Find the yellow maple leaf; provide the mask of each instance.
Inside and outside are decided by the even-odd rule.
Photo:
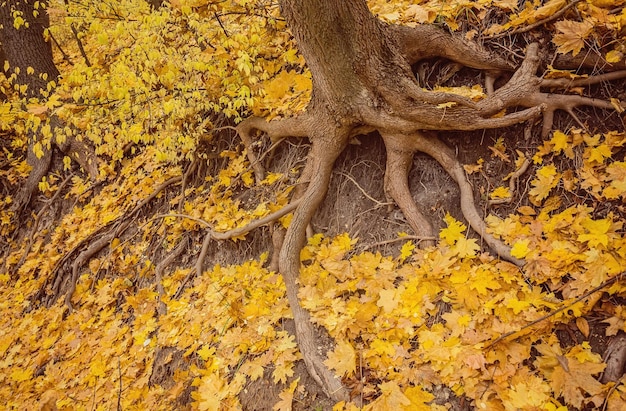
[[[624,54],[621,52],[617,50],[613,50],[607,53],[605,58],[607,62],[612,63],[616,63],[620,61],[624,58]]]
[[[401,248],[399,259],[401,263],[402,262],[405,261],[408,257],[412,255],[413,250],[415,249],[415,244],[411,241],[406,241]]]
[[[17,368],[11,372],[11,379],[16,382],[19,382],[26,381],[32,378],[32,370],[29,369]]]
[[[509,188],[507,187],[500,186],[493,190],[489,195],[491,199],[506,199],[511,197],[511,193]]]
[[[368,411],[397,410],[404,409],[411,405],[411,400],[407,396],[403,394],[396,382],[391,382],[380,383],[379,387],[381,394],[376,400],[366,406],[364,410]]]
[[[398,305],[399,301],[397,297],[400,293],[399,290],[393,289],[386,290],[384,289],[379,292],[380,297],[377,303],[377,306],[382,308],[384,312],[389,313],[395,309]]]
[[[338,341],[334,350],[328,353],[328,357],[324,362],[328,367],[335,370],[338,376],[353,376],[356,369],[356,353],[350,342],[345,340]]]
[[[445,215],[444,220],[448,226],[441,230],[439,235],[441,239],[445,241],[448,245],[452,245],[460,238],[464,238],[464,233],[466,229],[466,226],[452,217],[449,213]]]
[[[593,163],[602,164],[606,158],[610,158],[612,154],[611,147],[604,143],[595,147],[589,148],[585,150],[585,156],[587,156],[587,161]]]
[[[199,384],[197,392],[192,393],[192,397],[198,401],[197,404],[199,410],[204,411],[218,411],[220,408],[220,403],[226,396],[228,392],[225,382],[217,373],[214,372],[210,374],[203,376]]]
[[[528,376],[524,380],[515,383],[505,390],[504,397],[505,409],[544,409],[543,406],[549,402],[551,391],[549,386],[543,379],[536,376]]]
[[[530,251],[529,247],[530,240],[528,239],[522,239],[515,242],[511,250],[511,255],[516,258],[521,259],[527,256]]]
[[[571,51],[575,57],[585,45],[585,40],[592,34],[594,26],[593,22],[586,20],[579,22],[568,20],[564,20],[555,23],[555,26],[559,33],[555,35],[552,41],[557,47],[559,53],[565,54]]]
[[[569,139],[568,135],[562,132],[557,130],[558,131],[555,131],[552,138],[550,142],[553,146],[552,151],[557,154],[561,151],[567,148]]]
[[[432,409],[431,405],[429,404],[434,398],[433,394],[425,390],[419,386],[409,387],[404,391],[404,395],[409,399],[410,403],[408,406],[404,406],[404,410],[419,411],[428,411]]]
[[[95,377],[102,377],[105,375],[107,368],[107,364],[100,356],[90,363],[90,374]]]
[[[540,168],[536,173],[536,178],[530,183],[534,186],[529,192],[530,200],[536,205],[540,205],[543,200],[548,196],[550,192],[558,183],[560,179],[560,173],[557,172],[554,165],[550,164]]]
[[[475,239],[468,239],[465,237],[459,237],[452,248],[452,251],[456,253],[459,258],[476,257],[476,252],[480,250],[480,247]]]
[[[207,361],[210,358],[214,356],[216,351],[215,347],[211,347],[207,344],[204,344],[201,349],[197,351],[197,353],[203,361]]]
[[[593,395],[599,395],[603,390],[603,385],[593,376],[603,371],[606,366],[599,355],[591,352],[589,348],[582,345],[575,346],[565,355],[557,343],[551,344],[543,343],[536,346],[537,351],[541,354],[534,363],[541,370],[548,380],[552,388],[557,395],[562,395],[565,401],[577,408],[581,408],[585,399],[583,392]]]
[[[273,407],[273,411],[291,411],[292,409],[293,396],[296,388],[299,381],[299,377],[291,383],[289,387],[285,388],[279,395],[280,401],[276,403]]]
[[[597,220],[585,219],[581,224],[587,231],[587,233],[578,235],[578,241],[587,242],[590,247],[595,247],[599,245],[608,246],[609,237],[607,234],[612,224],[612,220],[606,219]]]

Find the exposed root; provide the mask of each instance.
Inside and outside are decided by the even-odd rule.
[[[71,275],[69,279],[69,287],[65,296],[65,305],[73,312],[73,308],[71,300],[75,290],[80,273],[80,268],[96,254],[112,242],[113,239],[117,237],[127,229],[130,225],[131,219],[127,219],[101,237],[94,241],[89,243],[89,247],[79,254],[77,258],[73,262],[71,268]],[[47,305],[49,306],[53,303],[60,291],[59,287],[62,282],[55,282],[55,286],[53,288],[53,293]]]
[[[398,42],[399,50],[411,65],[418,61],[433,57],[442,57],[472,68],[487,70],[493,74],[502,71],[511,71],[516,68],[512,63],[507,61],[479,46],[474,42],[467,40],[462,37],[453,35],[446,31],[434,25],[422,24],[412,27],[393,25],[388,27]]]
[[[415,151],[421,151],[433,157],[451,176],[459,186],[460,190],[461,209],[465,218],[470,225],[496,254],[502,258],[519,266],[524,265],[524,262],[511,256],[510,252],[510,248],[487,232],[486,226],[475,205],[473,195],[473,191],[471,186],[467,179],[464,169],[456,159],[453,151],[438,139],[434,134],[417,133],[409,137],[402,135],[403,136],[386,135],[386,141],[396,141],[395,144],[402,141],[405,148],[411,148]]]
[[[162,282],[165,269],[177,259],[187,248],[189,244],[188,236],[185,236],[173,250],[161,261],[157,265],[155,269],[155,278],[157,291],[159,295],[159,301],[157,309],[159,315],[165,315],[167,312],[167,308],[163,300],[165,296],[165,290]]]
[[[255,153],[254,147],[255,147],[252,136],[253,131],[256,130],[266,133],[274,143],[286,137],[306,137],[307,135],[309,116],[304,114],[295,118],[290,118],[278,121],[267,122],[265,119],[258,117],[250,117],[240,123],[236,129],[243,143],[247,150],[247,155],[255,174],[256,183],[260,183],[264,178],[265,170],[261,163],[260,159]]]
[[[413,198],[408,185],[408,176],[412,164],[415,151],[406,147],[403,135],[401,139],[394,135],[386,134],[382,134],[387,152],[387,160],[384,181],[384,189],[385,193],[389,198],[394,200],[399,206],[411,227],[418,236],[429,237],[434,237],[434,229],[431,223],[419,209]],[[434,245],[433,241],[425,240],[420,244],[426,247]]]
[[[51,284],[50,290],[48,287],[49,282],[44,283],[40,289],[33,297],[35,300],[39,300],[47,306],[51,306],[59,296],[62,284],[67,280],[63,272],[63,268],[72,256],[87,244],[90,245],[76,257],[72,264],[72,269],[65,301],[68,307],[72,310],[71,299],[76,287],[76,283],[78,279],[80,267],[94,255],[101,250],[115,238],[122,234],[129,226],[133,217],[139,210],[152,201],[159,193],[170,185],[181,181],[182,176],[177,176],[167,180],[159,186],[146,198],[139,203],[128,213],[87,235],[84,239],[79,242],[56,263],[49,276]],[[99,239],[94,241],[94,237]]]
[[[268,266],[268,270],[276,272],[279,270],[279,260],[280,250],[284,241],[286,231],[282,227],[278,227],[275,225],[272,230],[272,252],[271,259]]]
[[[286,233],[279,259],[279,267],[285,283],[287,296],[294,318],[296,329],[296,336],[300,350],[310,375],[324,390],[335,401],[348,400],[348,392],[339,379],[324,364],[322,354],[318,352],[317,339],[317,331],[311,323],[309,313],[300,305],[298,295],[298,282],[300,266],[300,251],[305,243],[306,229],[327,190],[334,162],[347,143],[350,135],[350,130],[339,130],[329,136],[319,135],[312,136],[312,147],[307,162],[307,167],[310,171],[311,180],[294,215],[291,223]]]
[[[361,36],[355,35],[356,41],[351,43],[338,32],[337,53],[331,53],[296,30],[296,39],[313,73],[314,93],[306,113],[294,118],[268,122],[260,118],[252,117],[242,122],[237,129],[246,147],[258,181],[262,181],[265,171],[254,151],[253,130],[264,132],[275,142],[286,137],[309,137],[313,144],[300,179],[301,183],[293,193],[299,203],[283,239],[276,235],[275,249],[280,246],[278,267],[286,286],[287,296],[294,318],[298,343],[309,373],[332,399],[348,400],[348,391],[323,362],[323,353],[318,352],[316,330],[311,323],[309,313],[300,306],[298,297],[299,259],[300,251],[305,244],[308,226],[328,187],[334,161],[344,148],[350,137],[361,132],[379,130],[387,149],[387,166],[385,176],[385,193],[397,203],[420,239],[428,242],[433,233],[432,225],[420,211],[409,190],[408,175],[414,152],[421,151],[431,156],[453,177],[461,190],[461,209],[468,223],[498,256],[519,266],[525,263],[511,256],[510,248],[487,232],[486,226],[474,203],[473,192],[464,170],[452,151],[434,135],[426,134],[423,130],[472,130],[506,127],[544,115],[544,135],[551,127],[554,110],[565,110],[577,120],[572,108],[582,105],[611,109],[616,107],[609,102],[579,96],[542,93],[541,87],[562,87],[563,83],[540,79],[536,74],[541,61],[538,44],[529,44],[524,61],[504,86],[494,91],[494,80],[500,73],[514,69],[511,64],[473,43],[451,35],[433,26],[423,25],[413,28],[377,24],[369,17],[350,28],[360,34],[366,24],[369,30],[387,31],[393,38],[389,42],[367,43],[367,48],[356,50],[363,53],[373,53],[380,70],[373,74],[367,66],[361,66],[361,54],[351,51],[361,46]],[[410,69],[410,64],[432,56],[445,57],[462,64],[487,71],[487,97],[477,103],[457,95],[429,92],[420,88]],[[306,10],[314,4],[297,2],[282,10],[291,25],[305,24],[298,19],[298,9]],[[325,16],[314,29],[337,30],[335,19]],[[353,9],[336,9],[335,13],[358,14]],[[503,115],[499,113],[514,107],[527,108]],[[346,77],[329,75],[328,66]],[[583,84],[610,79],[598,77]],[[341,54],[343,45],[352,52]],[[358,62],[349,59],[360,55]],[[320,55],[327,57],[322,63],[319,59]],[[274,258],[269,267],[276,267]],[[358,6],[366,8],[364,1]]]

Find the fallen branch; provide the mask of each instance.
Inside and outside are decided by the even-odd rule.
[[[521,332],[562,312],[570,308],[577,303],[587,298],[591,295],[622,279],[626,273],[626,272],[623,272],[603,282],[603,283],[587,292],[566,305],[551,312],[527,324],[518,330],[508,332],[500,336],[486,345],[483,349],[488,349],[511,336]]]

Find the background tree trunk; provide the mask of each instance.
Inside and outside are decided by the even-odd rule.
[[[7,76],[14,77],[13,84],[21,90],[24,98],[28,100],[35,98],[45,100],[52,91],[50,82],[58,80],[59,72],[53,60],[51,44],[46,38],[49,21],[46,1],[22,0],[5,1],[0,6],[0,38],[9,67]],[[77,138],[67,138],[63,145],[53,141],[43,145],[43,154],[39,158],[33,150],[34,144],[40,140],[37,131],[30,131],[29,136],[27,160],[32,169],[20,192],[15,198],[14,205],[19,220],[19,213],[29,204],[32,194],[37,190],[38,184],[49,171],[52,158],[52,145],[56,145],[75,160],[95,179],[98,172],[93,149]],[[60,120],[54,115],[48,119],[52,129],[59,127]],[[25,91],[20,88],[26,86]]]
[[[48,82],[55,80],[59,77],[59,72],[54,64],[51,45],[46,39],[45,32],[49,25],[49,18],[47,12],[47,2],[43,1],[38,2],[39,7],[35,10],[34,1],[24,0],[5,1],[0,7],[0,41],[4,49],[5,57],[9,64],[8,75],[17,72],[15,84],[28,86],[25,93],[26,97],[38,97],[41,90],[46,90]],[[23,26],[16,28],[15,20],[18,16],[24,20]]]

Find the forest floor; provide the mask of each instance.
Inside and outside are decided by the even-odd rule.
[[[411,233],[410,227],[399,210],[386,200],[383,189],[385,155],[384,146],[379,136],[374,134],[357,137],[336,162],[328,193],[312,222],[313,231],[330,238],[347,233],[350,239],[358,239],[349,253],[355,255],[366,251],[396,258],[402,253],[403,242],[397,233]],[[515,171],[516,149],[531,158],[543,142],[540,136],[541,124],[537,122],[497,130],[441,133],[439,137],[456,150],[458,158],[467,168],[477,204],[484,216],[493,215],[504,218],[524,206],[532,206],[527,194],[539,165],[533,164],[518,178],[511,203],[488,205],[488,194],[504,183],[506,177]],[[333,405],[306,371],[302,361],[297,361],[292,375],[276,384],[272,366],[266,367],[261,378],[246,382],[238,397],[243,408],[249,410],[273,410],[287,387],[295,380],[300,379],[292,401],[293,410],[330,410]],[[446,227],[444,216],[449,215],[463,222],[459,199],[459,189],[450,176],[429,156],[417,154],[414,159],[409,182],[414,198],[431,220],[437,231]],[[39,249],[52,237],[53,232],[78,204],[83,204],[106,187],[98,187],[79,200],[69,194],[69,187],[64,187],[59,197],[37,196],[22,219],[19,230],[12,234],[11,244],[27,244],[30,237],[40,238]],[[555,332],[563,349],[588,341],[593,352],[605,356],[609,342],[605,332],[608,325],[606,321],[624,301],[607,294],[599,299],[594,309],[585,314],[588,331],[574,321],[560,324]],[[204,268],[211,269],[216,266],[241,265],[269,251],[268,262],[274,249],[270,227],[263,227],[249,233],[244,241],[213,241],[206,250]],[[200,355],[165,345],[153,350],[150,358],[149,385],[171,390],[180,383],[179,374],[188,372],[198,366]],[[298,174],[292,171],[302,167],[308,148],[307,142],[284,141],[274,152],[267,168],[288,177],[288,183],[295,183]],[[179,189],[166,189],[133,217],[137,226],[120,236],[118,242],[125,243],[142,231],[140,225],[172,211],[170,205],[179,202]],[[603,202],[558,187],[562,209],[583,204],[593,208],[593,217],[599,219],[611,214],[615,220],[626,221],[626,209],[619,201]],[[189,174],[185,184],[191,194],[184,196],[187,202],[199,201],[208,177],[218,175],[228,160],[208,154]],[[594,109],[580,109],[576,113],[592,133],[625,128],[619,115]],[[198,228],[187,231],[188,247],[166,265],[170,268],[190,268],[196,264],[204,236]],[[271,197],[269,188],[240,185],[232,191],[232,198],[239,201],[243,208],[254,208],[260,198]],[[456,410],[472,410],[471,402],[444,386],[434,386],[431,391],[435,394],[434,402]],[[63,281],[54,301],[45,301],[46,293],[32,293],[24,297],[33,303],[19,315],[25,315],[47,304],[62,307],[63,296],[73,289],[72,281]],[[624,82],[618,84],[593,86],[587,94],[601,99],[626,97]],[[357,394],[363,385],[375,386],[378,381],[357,365],[356,375],[344,381]],[[182,409],[189,408],[194,400],[195,385],[187,384],[177,392],[174,403]],[[477,72],[464,68],[449,79],[449,85],[459,86],[476,83]],[[129,271],[126,280],[137,290],[155,285],[156,277],[146,278]],[[569,116],[560,112],[555,118],[554,129],[569,130],[577,127]],[[108,309],[121,311],[132,296],[130,292],[116,294],[118,301],[108,301]],[[169,255],[165,251],[145,250],[153,266],[159,266]],[[4,266],[16,267],[16,250],[7,247],[4,253]],[[276,324],[276,330],[293,334],[293,321],[285,317]],[[184,273],[177,276],[182,291],[195,285],[196,280]],[[91,256],[96,263],[86,263],[91,267],[111,258],[111,251],[104,250]],[[577,170],[576,160],[560,159],[559,171]],[[122,268],[99,273],[100,278],[125,276]],[[96,292],[92,282],[77,287],[77,293]],[[4,195],[18,189],[18,185],[3,181]],[[137,307],[130,315],[131,332],[140,314]],[[226,129],[218,141],[233,141],[232,131]],[[194,293],[186,296],[185,303],[190,305],[201,299]],[[612,152],[613,159],[623,159],[626,152],[623,148]],[[57,156],[55,163],[58,170],[62,169],[62,158]],[[46,372],[47,359],[38,371],[40,376]],[[442,69],[438,64],[429,69],[435,74]],[[442,303],[439,307],[443,315],[449,307]],[[329,339],[324,351],[332,350],[333,344]],[[275,276],[265,280],[280,283],[279,277]],[[469,229],[469,238],[481,239]],[[35,227],[33,216],[39,216]],[[58,319],[67,318],[67,311]],[[60,171],[61,180],[67,176]],[[490,251],[482,243],[483,251]]]

